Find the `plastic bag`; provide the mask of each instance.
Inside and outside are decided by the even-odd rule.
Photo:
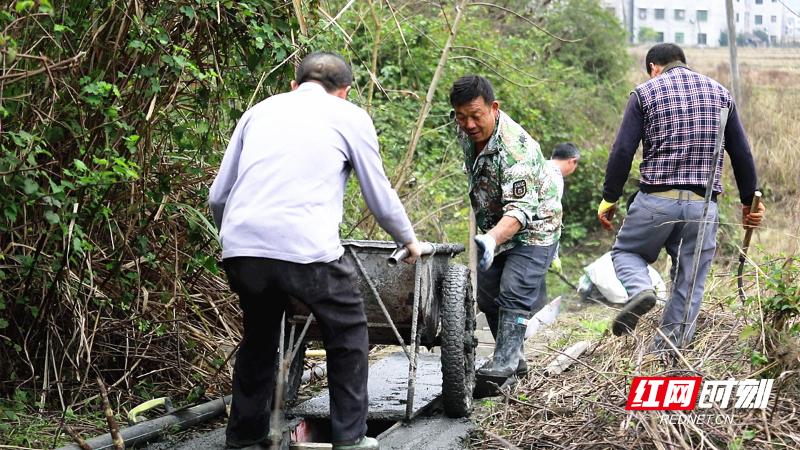
[[[611,252],[607,252],[584,269],[584,275],[579,282],[578,291],[581,297],[587,297],[592,290],[596,288],[603,297],[609,302],[619,304],[625,303],[629,297],[627,291],[616,275],[611,256]],[[667,295],[666,285],[658,272],[652,267],[648,265],[648,272],[653,284],[658,301],[662,303],[666,301]]]

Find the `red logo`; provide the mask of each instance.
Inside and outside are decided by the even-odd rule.
[[[693,410],[697,399],[702,377],[634,377],[625,410]]]

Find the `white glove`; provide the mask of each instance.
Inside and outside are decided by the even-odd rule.
[[[481,270],[488,270],[492,265],[496,243],[495,239],[490,234],[479,234],[474,237],[474,240],[478,246],[480,260],[479,261],[479,266]]]

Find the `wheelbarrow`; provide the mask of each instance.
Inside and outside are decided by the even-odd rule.
[[[408,359],[408,392],[405,417],[409,420],[412,416],[417,362],[420,346],[441,346],[442,384],[442,399],[446,414],[451,417],[466,417],[472,412],[472,396],[475,383],[475,315],[469,269],[465,265],[449,264],[452,257],[466,250],[463,244],[422,243],[422,257],[413,264],[397,263],[404,255],[394,242],[376,241],[342,240],[346,255],[357,269],[359,276],[359,287],[363,300],[368,323],[369,344],[400,345]],[[282,393],[285,404],[295,402],[303,371],[306,342],[323,340],[312,314],[304,304],[294,299],[286,312],[281,347],[286,352],[278,361],[290,361],[283,380]]]

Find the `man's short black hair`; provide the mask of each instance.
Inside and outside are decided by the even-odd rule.
[[[572,158],[576,158],[580,161],[580,152],[578,148],[572,143],[566,142],[568,143],[561,143],[557,145],[552,154],[551,159],[558,160],[568,160]]]
[[[646,69],[649,76],[652,70],[650,64],[653,63],[660,66],[665,66],[670,63],[679,61],[685,64],[686,60],[683,50],[677,45],[673,43],[659,43],[650,48],[646,56]]]
[[[461,77],[454,82],[450,92],[450,102],[453,107],[465,105],[470,103],[481,96],[487,105],[491,105],[495,100],[494,91],[490,82],[485,77],[474,75],[467,75]]]
[[[298,85],[308,81],[315,81],[320,83],[330,93],[351,85],[353,77],[350,65],[344,58],[337,54],[329,52],[319,51],[307,55],[301,62],[297,70],[296,81]]]

